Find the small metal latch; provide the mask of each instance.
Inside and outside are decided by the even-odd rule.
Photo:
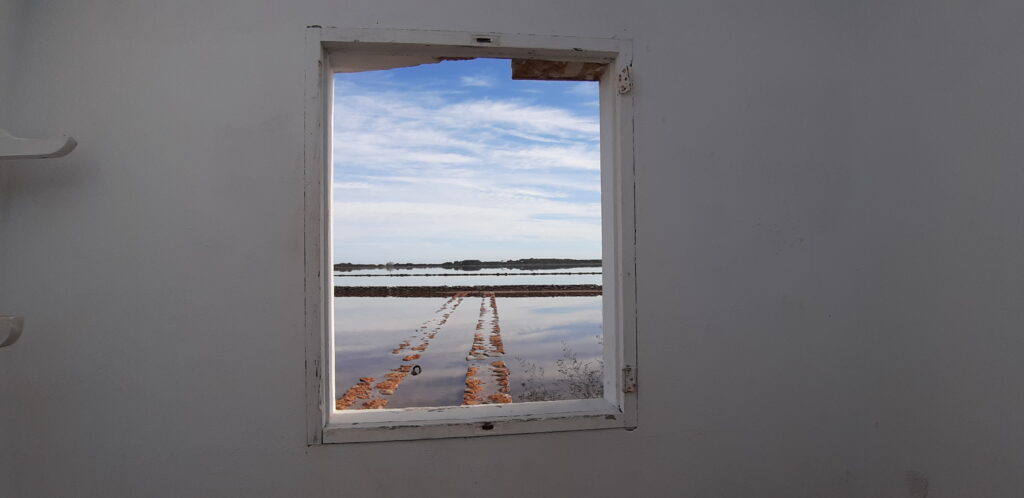
[[[618,94],[623,95],[629,93],[633,86],[631,70],[632,65],[628,64],[621,69],[618,75]]]
[[[631,366],[627,366],[622,369],[623,377],[623,393],[631,393],[636,392],[637,388],[637,382],[635,372]]]

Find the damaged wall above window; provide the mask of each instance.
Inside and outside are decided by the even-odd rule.
[[[573,81],[598,81],[608,64],[573,61],[556,61],[525,59],[511,59],[512,80],[550,80]]]
[[[511,59],[512,80],[519,80],[598,81],[608,64],[594,62],[527,59]],[[434,55],[408,54],[370,54],[347,53],[343,55],[331,54],[333,70],[340,73],[349,73],[392,69],[437,63],[447,60],[469,60],[475,57],[441,57]]]

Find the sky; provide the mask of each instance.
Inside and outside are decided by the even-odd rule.
[[[433,263],[465,259],[502,260],[536,257],[594,259],[601,258],[599,127],[597,82],[512,81],[509,60],[476,59],[378,71],[336,74],[334,91],[333,184],[332,226],[335,262],[368,263],[402,262]]]

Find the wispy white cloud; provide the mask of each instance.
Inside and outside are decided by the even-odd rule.
[[[490,87],[494,86],[494,81],[492,77],[482,76],[464,76],[460,78],[461,83],[463,86],[478,87]]]
[[[597,139],[599,125],[595,119],[577,116],[564,109],[523,104],[515,101],[480,100],[433,107],[424,106],[414,99],[397,100],[391,97],[338,96],[335,123],[334,157],[336,164],[363,165],[432,164],[452,164],[485,163],[494,167],[557,167],[597,169],[599,165]],[[525,160],[535,160],[531,165]]]
[[[513,100],[504,101],[490,100],[477,100],[450,105],[445,107],[442,115],[447,118],[465,122],[468,118],[477,124],[506,127],[508,134],[518,132],[523,135],[535,135],[542,139],[574,139],[585,140],[592,139],[599,131],[599,124],[596,120],[576,115],[564,109],[552,107],[527,105]]]
[[[576,82],[566,88],[565,93],[572,95],[595,98],[596,99],[599,93],[599,86],[597,82]]]
[[[363,182],[340,182],[334,182],[333,186],[336,189],[340,189],[344,190],[351,189],[371,189],[375,187],[371,183]]]
[[[333,217],[336,253],[344,260],[423,260],[472,258],[551,257],[596,257],[600,255],[599,155],[597,118],[556,107],[513,98],[468,99],[463,95],[446,91],[368,90],[343,82],[336,87],[333,154],[336,171]]]
[[[600,170],[599,152],[596,147],[581,144],[564,146],[536,146],[499,150],[494,151],[494,156],[500,160],[507,167],[531,169],[544,168],[572,168],[590,170]]]

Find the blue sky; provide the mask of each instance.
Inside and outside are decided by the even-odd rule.
[[[513,81],[508,60],[478,59],[362,73],[342,73],[335,75],[334,134],[334,201],[332,213],[335,261],[360,263],[405,262],[429,263],[465,259],[500,260],[535,257],[601,258],[598,90],[597,82]]]

